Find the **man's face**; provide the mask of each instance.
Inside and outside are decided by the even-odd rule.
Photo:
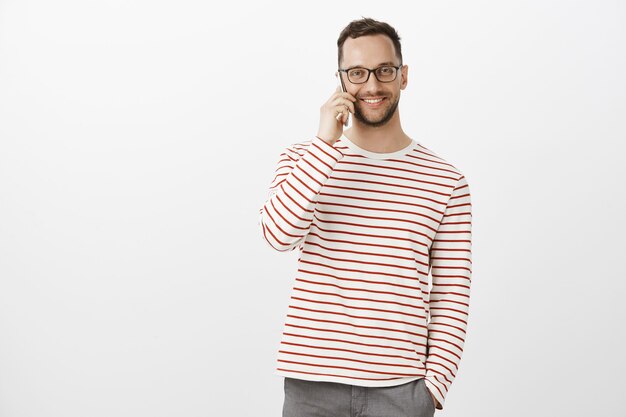
[[[406,87],[408,66],[404,64],[395,80],[391,82],[383,83],[377,80],[374,73],[371,73],[367,82],[362,84],[353,84],[349,81],[345,72],[340,72],[346,90],[356,98],[354,117],[362,123],[372,127],[382,126],[389,122],[396,113],[400,97],[400,91]],[[377,34],[346,39],[343,48],[343,54],[341,68],[346,69],[357,66],[372,69],[376,68],[383,64],[388,64],[396,66],[400,64],[395,52],[394,45],[389,37]],[[363,99],[374,99],[383,97],[383,101],[377,104],[369,104]]]

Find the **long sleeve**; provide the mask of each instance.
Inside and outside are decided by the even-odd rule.
[[[428,346],[426,367],[427,371],[425,381],[427,386],[439,402],[437,409],[443,409],[444,400],[458,369],[464,345],[468,318],[472,264],[471,255],[471,225],[472,221],[470,191],[465,177],[461,175],[448,201],[442,221],[438,229],[430,250],[430,264],[432,276],[432,287],[430,301],[431,320],[428,326]]]
[[[295,249],[302,241],[308,233],[313,217],[317,196],[330,175],[335,165],[344,156],[339,150],[322,139],[314,137],[301,156],[289,148],[281,154],[275,172],[275,177],[271,183],[267,199],[259,211],[259,226],[265,241],[274,249],[278,251],[287,251]]]

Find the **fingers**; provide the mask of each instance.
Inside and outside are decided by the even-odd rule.
[[[341,86],[338,85],[335,91],[322,108],[332,109],[335,119],[343,124],[346,122],[349,116],[350,112],[354,114],[355,110],[354,103],[357,99],[349,93],[342,91]]]
[[[335,119],[344,123],[347,118],[349,114],[347,107],[342,105],[342,106],[337,107],[335,111],[336,112]]]
[[[336,117],[337,121],[341,123],[341,124],[345,124],[346,121],[348,116],[347,116],[346,112],[339,112]]]
[[[347,92],[343,92],[341,89],[341,86],[337,86],[334,94],[330,97],[328,101],[329,103],[341,97],[341,98],[345,98],[355,103],[356,99],[352,94],[351,94]]]
[[[355,102],[357,99],[351,94],[347,92],[343,92],[340,90],[336,96],[337,97],[339,97],[347,99],[353,102]]]
[[[342,106],[346,108],[351,112],[354,113],[355,111],[354,103],[348,99],[344,97],[337,97],[333,103],[331,103],[335,106]]]
[[[336,108],[337,115],[336,116],[337,121],[338,120],[340,120],[340,117],[347,116],[348,112],[348,109],[344,106],[340,106]]]
[[[330,107],[334,109],[335,114],[335,118],[336,120],[342,122],[340,123],[345,123],[345,119],[346,121],[350,110],[347,105],[343,103],[340,103]]]

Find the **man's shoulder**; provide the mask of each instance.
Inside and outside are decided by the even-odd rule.
[[[425,146],[423,142],[418,141],[415,149],[417,153],[417,157],[422,159],[430,163],[434,169],[446,171],[456,177],[456,180],[464,176],[461,170],[457,166],[452,163],[448,159],[443,157],[438,153],[434,151],[429,147]]]

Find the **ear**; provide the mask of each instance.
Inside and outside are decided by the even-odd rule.
[[[408,65],[403,65],[401,69],[401,90],[404,90],[406,87],[408,83]]]

